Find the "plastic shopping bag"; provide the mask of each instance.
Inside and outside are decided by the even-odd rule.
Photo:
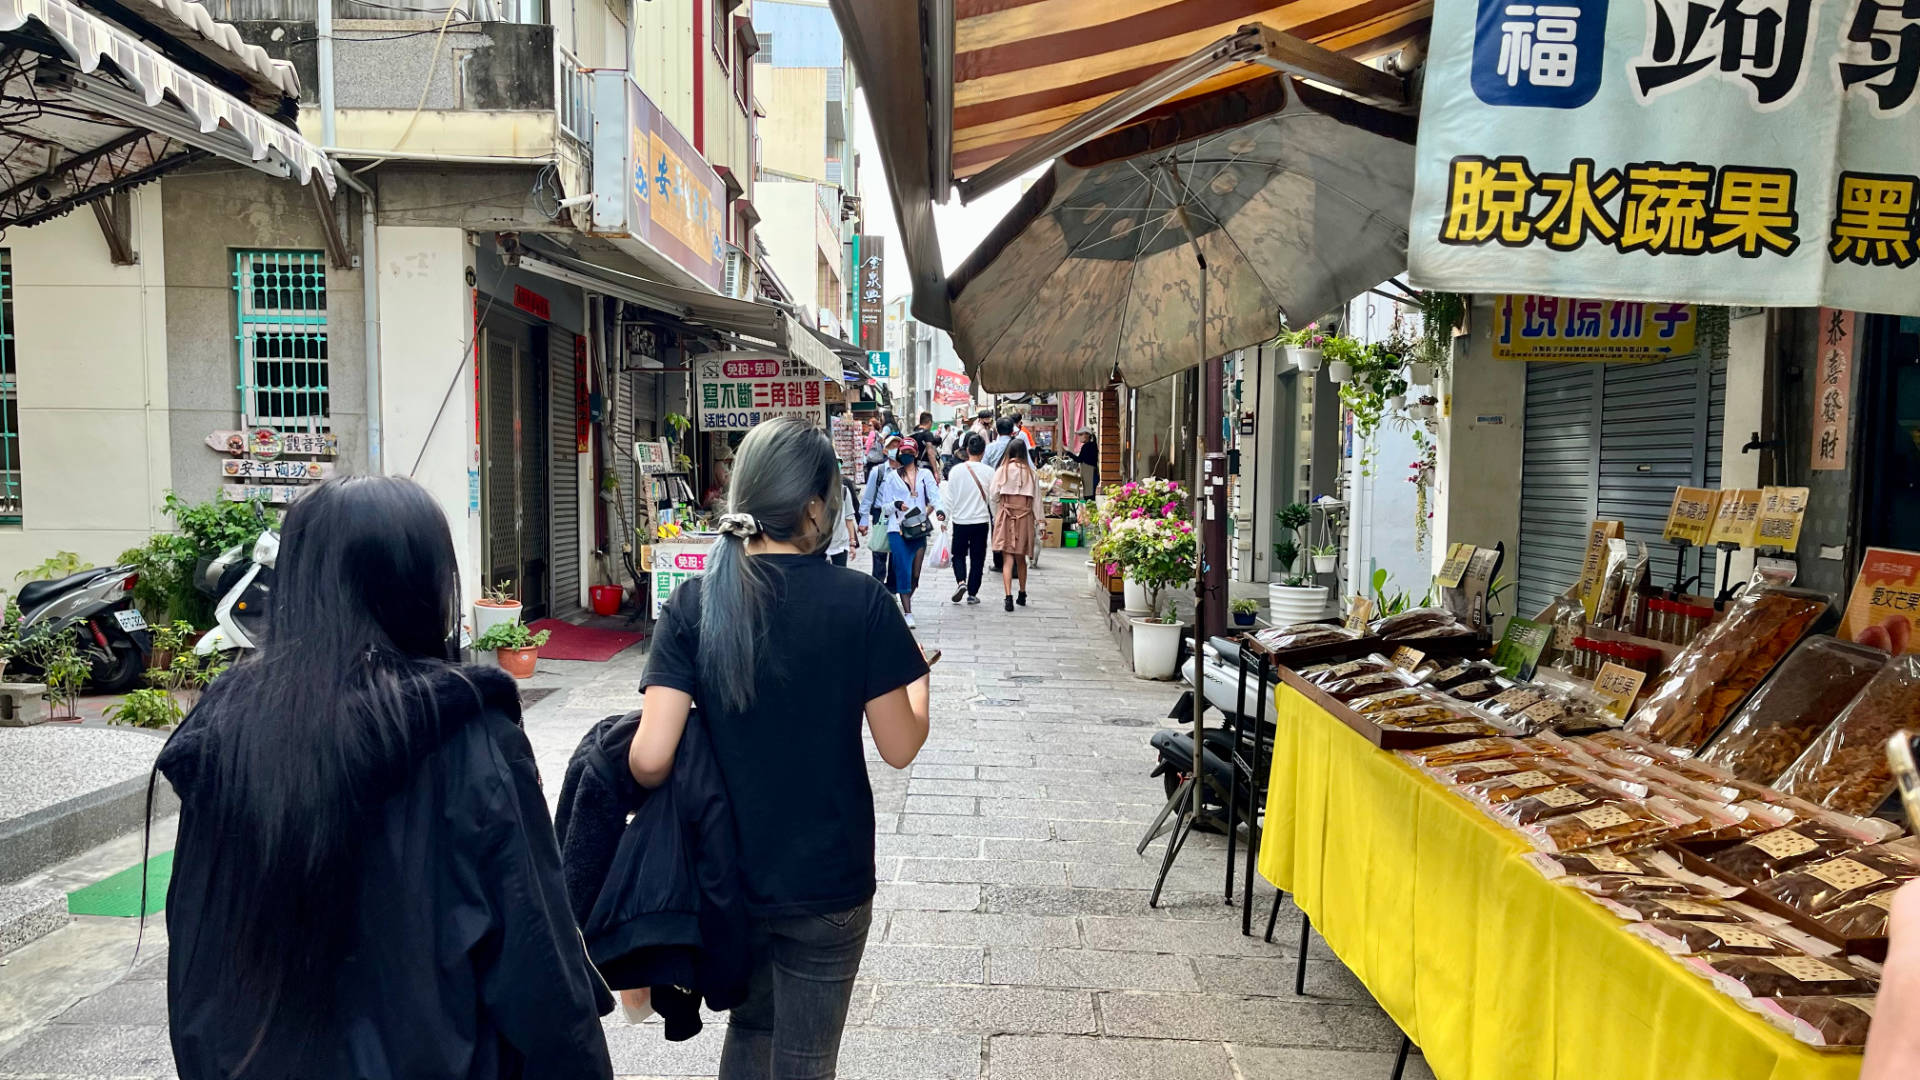
[[[630,1024],[638,1024],[643,1023],[654,1014],[650,1002],[651,988],[640,988],[619,991],[619,999],[625,1021]]]
[[[951,555],[950,534],[949,530],[941,529],[934,538],[931,564],[934,569],[944,569],[951,567]]]

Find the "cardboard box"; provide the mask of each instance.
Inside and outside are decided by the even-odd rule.
[[[1044,546],[1050,548],[1058,548],[1062,546],[1063,540],[1063,522],[1057,518],[1049,518],[1044,521]]]

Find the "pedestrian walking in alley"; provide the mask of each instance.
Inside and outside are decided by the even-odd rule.
[[[826,550],[826,556],[835,566],[844,567],[848,565],[851,548],[857,543],[857,507],[858,499],[851,483],[843,476],[840,480],[842,491],[840,503],[839,527],[831,530],[831,539]]]
[[[894,451],[894,467],[883,474],[878,498],[887,508],[887,526],[893,591],[898,597],[908,627],[913,628],[912,597],[918,585],[928,539],[934,528],[934,516],[944,521],[946,517],[938,486],[929,471],[920,465],[914,443],[901,443]]]
[[[987,546],[993,517],[992,502],[989,492],[995,474],[982,463],[986,443],[979,435],[969,433],[964,438],[965,460],[958,463],[950,470],[945,490],[945,499],[952,528],[952,563],[956,584],[952,599],[954,603],[979,604],[978,594],[985,567]]]
[[[259,653],[218,680],[164,748],[156,763],[182,801],[167,910],[169,1028],[176,1069],[185,1080],[245,1077],[345,1077],[465,1080],[530,1076],[611,1077],[611,1066],[599,1019],[614,1003],[589,961],[568,906],[553,830],[521,719],[517,685],[497,670],[456,666],[461,609],[455,552],[446,520],[429,492],[405,478],[351,477],[320,485],[291,507],[284,520],[269,628]]]
[[[991,469],[997,470],[1004,461],[1008,446],[1016,439],[1015,433],[1016,421],[1012,416],[1003,416],[995,422],[995,437],[989,444],[983,458],[985,464]]]
[[[1090,500],[1096,495],[1099,465],[1099,449],[1096,437],[1091,428],[1082,428],[1079,433],[1081,441],[1074,455],[1082,481],[1082,496]]]
[[[857,515],[861,535],[870,537],[867,544],[871,555],[871,573],[875,578],[891,587],[891,551],[888,540],[889,507],[882,499],[885,478],[893,471],[888,464],[903,442],[899,435],[886,436],[880,444],[881,462],[868,469]]]
[[[1013,612],[1016,602],[1014,583],[1017,577],[1019,587],[1016,601],[1021,607],[1027,604],[1027,561],[1034,551],[1036,530],[1035,509],[1038,497],[1038,479],[1032,468],[1024,440],[1014,438],[1009,445],[1005,459],[994,475],[992,492],[996,507],[992,541],[995,552],[1000,556],[1006,611]]]
[[[756,426],[739,446],[728,510],[705,574],[678,587],[661,614],[644,678],[642,719],[629,751],[629,767],[639,784],[656,788],[668,779],[691,707],[701,708],[734,816],[757,959],[747,1001],[732,1010],[718,1072],[720,1080],[819,1080],[832,1077],[876,895],[874,803],[860,731],[862,716],[883,760],[896,769],[909,767],[929,733],[929,666],[902,617],[878,582],[819,558],[837,518],[838,467],[824,433],[785,417]],[[819,673],[842,668],[851,656],[859,669],[852,678],[822,679]]]

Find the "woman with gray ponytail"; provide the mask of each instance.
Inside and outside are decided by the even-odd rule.
[[[860,727],[863,719],[883,760],[898,770],[908,767],[929,734],[929,665],[883,584],[866,574],[834,565],[821,557],[841,520],[841,474],[828,436],[796,419],[782,418],[753,427],[737,450],[720,531],[703,575],[679,586],[662,611],[643,680],[644,707],[628,758],[634,779],[650,789],[667,781],[691,706],[700,706],[735,817],[744,887],[753,919],[756,966],[747,1001],[732,1011],[719,1071],[720,1080],[822,1080],[835,1074],[839,1043],[868,929],[875,886],[875,816]]]

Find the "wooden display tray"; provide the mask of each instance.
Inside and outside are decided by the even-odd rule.
[[[1375,652],[1382,652],[1382,640],[1369,634],[1356,639],[1309,646],[1278,649],[1270,649],[1259,642],[1250,631],[1238,635],[1228,634],[1255,656],[1263,656],[1275,667],[1299,667],[1359,658]]]
[[[1678,841],[1663,845],[1691,872],[1743,887],[1743,892],[1734,898],[1740,902],[1784,918],[1796,929],[1841,948],[1846,953],[1878,962],[1885,961],[1888,949],[1888,937],[1849,938],[1838,934],[1820,922],[1753,889],[1750,885],[1707,861],[1706,857],[1735,845],[1738,841]]]
[[[1364,737],[1375,746],[1384,750],[1416,749],[1486,737],[1467,734],[1412,731],[1382,728],[1368,717],[1355,711],[1300,675],[1290,667],[1282,666],[1277,669],[1282,680],[1309,700]]]

